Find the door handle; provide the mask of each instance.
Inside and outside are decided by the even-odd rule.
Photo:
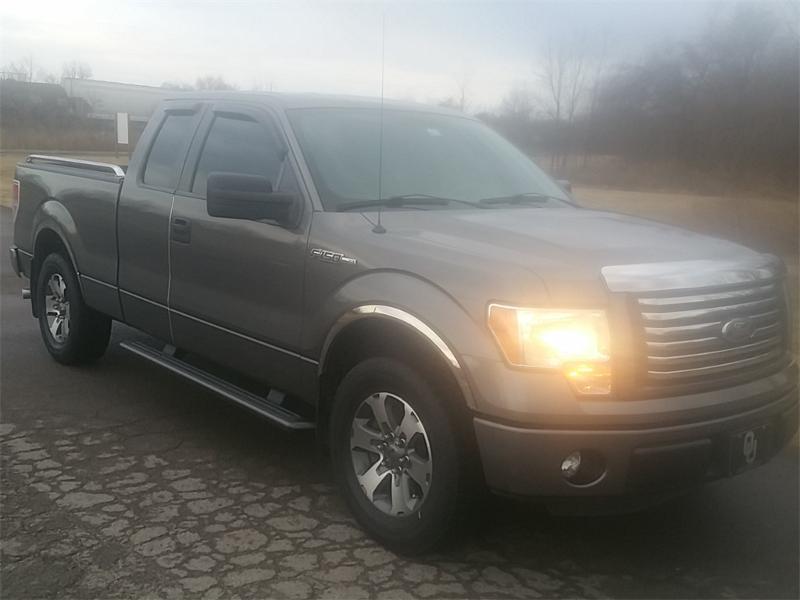
[[[185,243],[190,243],[191,235],[191,222],[186,219],[177,217],[172,220],[171,226],[172,240],[176,242]]]

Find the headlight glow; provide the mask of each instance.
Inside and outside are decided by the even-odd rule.
[[[547,309],[514,307],[492,304],[489,308],[488,324],[507,361],[514,366],[560,369],[578,392],[589,394],[608,394],[610,390],[609,347],[609,333],[607,319],[604,311],[591,309]]]

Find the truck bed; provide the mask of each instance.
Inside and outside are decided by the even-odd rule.
[[[115,285],[117,276],[117,258],[116,225],[117,205],[125,171],[122,166],[55,156],[32,155],[17,165],[16,179],[20,181],[20,197],[15,222],[15,240],[20,250],[33,255],[36,235],[43,227],[49,226],[59,233],[72,252],[75,265],[84,285],[87,280],[95,280],[101,284]]]

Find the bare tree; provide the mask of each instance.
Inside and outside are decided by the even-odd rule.
[[[456,79],[456,92],[455,99],[458,109],[462,112],[466,112],[469,104],[468,96],[472,79],[472,75],[470,71],[465,69]]]
[[[500,110],[500,116],[511,121],[519,123],[532,120],[535,107],[534,99],[530,90],[525,86],[518,84],[513,87],[501,101]]]
[[[216,75],[207,75],[196,79],[195,88],[199,90],[231,90],[235,89],[235,86],[226,82],[222,76]]]
[[[34,81],[34,65],[33,56],[30,55],[17,61],[5,64],[1,70],[3,79],[11,79],[19,81],[28,82]]]
[[[557,44],[551,40],[545,49],[543,65],[538,73],[539,80],[545,85],[545,110],[557,128],[562,129],[561,142],[551,158],[551,167],[554,171],[565,167],[569,142],[567,138],[571,137],[571,127],[583,99],[586,87],[586,56],[583,48],[574,42],[561,42]],[[563,127],[564,122],[567,126]]]
[[[472,74],[469,70],[465,69],[460,75],[455,78],[455,94],[444,99],[439,102],[440,106],[456,109],[462,112],[466,112],[470,103],[468,97],[472,78]]]
[[[92,77],[92,69],[88,64],[76,60],[72,60],[63,64],[62,69],[62,78],[81,79],[88,79]]]
[[[572,122],[583,98],[586,83],[585,54],[577,44],[569,42],[555,44],[552,40],[548,43],[544,56],[544,63],[537,74],[546,91],[546,110],[553,120],[557,122],[563,120]]]

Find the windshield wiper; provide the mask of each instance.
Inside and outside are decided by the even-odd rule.
[[[377,199],[344,203],[337,208],[339,212],[375,207],[388,207],[392,208],[410,206],[442,206],[454,202],[465,204],[472,206],[478,206],[477,204],[468,201],[425,194],[406,194]]]
[[[545,194],[534,192],[515,194],[486,198],[480,199],[479,204],[484,205],[509,204],[521,204],[526,203],[537,204],[546,203],[547,201],[554,200],[561,203],[565,202],[563,199]]]

